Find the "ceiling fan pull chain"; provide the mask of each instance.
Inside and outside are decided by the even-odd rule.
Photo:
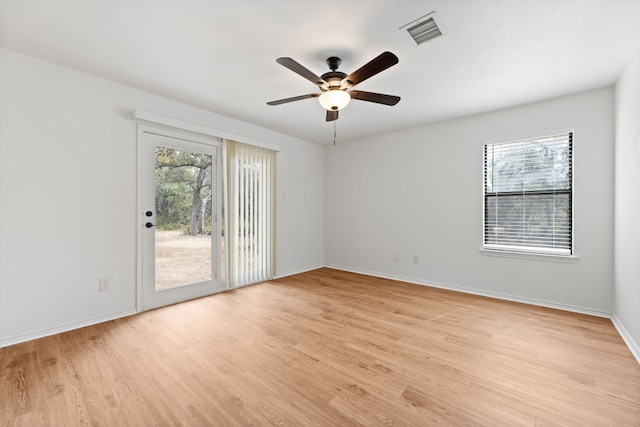
[[[336,121],[332,122],[334,123],[334,137],[333,144],[335,147],[336,143]]]

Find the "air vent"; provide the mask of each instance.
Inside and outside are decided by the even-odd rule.
[[[432,12],[411,22],[400,28],[401,30],[406,32],[417,45],[420,45],[431,41],[443,35],[442,31],[436,23],[433,14],[436,12]]]

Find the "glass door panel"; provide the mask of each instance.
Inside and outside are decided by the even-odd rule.
[[[205,281],[212,280],[212,194],[212,174],[213,156],[161,146],[155,146],[156,165],[155,170],[155,184],[156,192],[155,201],[156,211],[155,240],[155,290],[158,291]]]

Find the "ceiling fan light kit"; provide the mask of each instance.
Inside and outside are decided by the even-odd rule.
[[[273,106],[300,100],[318,97],[321,105],[327,111],[326,122],[338,120],[338,111],[346,107],[352,99],[366,101],[386,105],[396,105],[401,97],[370,92],[351,90],[354,86],[371,77],[398,63],[398,57],[390,52],[384,52],[348,76],[337,69],[341,63],[341,59],[337,57],[330,57],[326,61],[331,71],[318,76],[291,58],[285,57],[279,58],[275,61],[318,86],[322,93],[314,93],[267,102],[267,104]]]
[[[333,111],[337,111],[342,109],[348,105],[352,97],[345,91],[338,89],[331,89],[322,93],[319,97],[319,101],[323,108],[327,110]]]

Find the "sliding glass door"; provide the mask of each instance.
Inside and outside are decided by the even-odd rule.
[[[271,279],[274,274],[275,248],[275,151],[236,142],[214,138],[198,137],[141,126],[138,141],[139,162],[137,219],[139,250],[138,310],[145,310],[207,295],[227,289]]]

